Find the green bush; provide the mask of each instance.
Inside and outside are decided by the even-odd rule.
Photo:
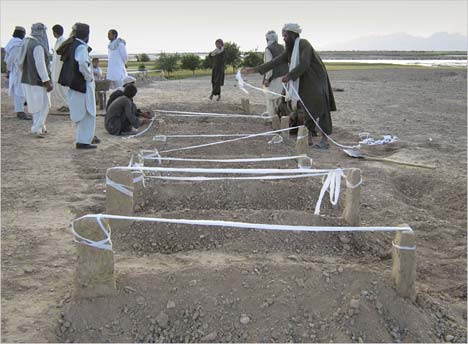
[[[233,68],[233,72],[241,63],[241,53],[239,47],[236,43],[232,42],[227,42],[224,44],[225,56],[225,64],[227,65],[231,65]]]
[[[149,62],[150,60],[149,56],[145,53],[143,53],[138,56],[137,57],[137,61],[142,62]]]
[[[202,67],[205,69],[211,69],[212,67],[211,59],[210,58],[208,54],[207,57],[206,55],[202,62]]]
[[[248,51],[244,57],[242,65],[245,67],[254,67],[259,65],[263,63],[263,54],[259,52],[255,51]]]
[[[138,68],[139,71],[146,71],[146,68],[145,63],[144,65],[143,63],[139,65]]]
[[[178,69],[178,62],[180,58],[178,54],[173,54],[161,53],[158,60],[157,59],[156,68],[164,70],[169,76],[171,72],[172,72]]]
[[[200,67],[201,61],[200,56],[192,54],[187,54],[189,55],[183,55],[181,58],[181,68],[191,70],[193,74],[193,77],[195,74],[195,70]]]

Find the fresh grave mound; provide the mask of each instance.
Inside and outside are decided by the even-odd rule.
[[[181,256],[176,260],[166,261],[168,256],[153,256],[154,264],[146,263],[153,272],[139,272],[136,261],[125,271],[120,271],[117,283],[118,291],[115,296],[76,300],[65,306],[56,329],[57,340],[63,342],[284,342],[432,342],[444,340],[448,335],[455,342],[467,340],[462,324],[453,324],[435,317],[430,302],[414,303],[398,296],[390,284],[390,267],[382,274],[384,266],[367,266],[363,267],[346,260],[323,263],[304,262],[299,257],[294,260],[283,257],[262,261],[253,256],[217,256],[213,255],[196,262],[197,257]]]
[[[282,231],[235,228],[216,226],[212,227],[182,224],[158,223],[134,221],[125,229],[113,230],[112,239],[116,252],[130,251],[138,255],[142,255],[155,252],[169,254],[186,251],[201,251],[218,250],[232,254],[284,252],[288,254],[296,254],[301,253],[313,256],[347,256],[351,257],[358,256],[373,260],[373,256],[379,255],[378,247],[371,247],[359,243],[359,233],[316,232]],[[187,210],[153,213],[149,216],[173,219],[184,219],[217,220],[269,224],[315,226],[344,226],[343,219],[326,216],[316,216],[311,213],[289,210],[262,210],[240,209],[232,211],[218,209],[206,210]],[[385,240],[384,250],[391,248],[391,240]],[[375,233],[375,236],[384,238],[381,233]],[[144,218],[145,214],[140,213],[135,215]]]
[[[145,180],[146,185],[137,201],[137,210],[148,214],[163,210],[190,209],[221,209],[235,210],[239,208],[258,210],[262,209],[297,210],[308,212],[314,211],[322,187],[321,176],[294,179],[276,180],[225,180],[203,181],[181,181],[150,179]],[[323,214],[339,216],[338,207],[331,208],[328,192],[325,193],[322,203]],[[344,203],[344,192],[346,188],[343,184],[340,197],[341,203]],[[210,177],[220,176],[215,174],[204,174]],[[184,174],[190,176],[195,174]]]

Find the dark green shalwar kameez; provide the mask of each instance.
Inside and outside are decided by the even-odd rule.
[[[323,131],[329,136],[332,132],[332,122],[330,112],[336,110],[336,105],[327,71],[321,59],[307,40],[301,39],[299,45],[300,59],[299,63],[293,70],[288,73],[289,79],[294,80],[300,77],[299,86],[299,95],[309,111],[318,122]],[[285,52],[272,60],[255,68],[256,71],[262,74],[283,63],[290,63],[291,55],[286,49]],[[315,124],[307,113],[304,114],[305,121],[305,125],[311,132],[315,132]],[[298,100],[298,106],[302,105]]]
[[[212,95],[216,96],[221,94],[221,88],[224,84],[225,68],[225,53],[224,51],[214,56],[210,55],[210,59],[212,64]]]

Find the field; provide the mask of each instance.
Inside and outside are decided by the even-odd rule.
[[[375,138],[388,133],[401,137],[399,144],[370,150],[372,155],[437,166],[435,171],[350,158],[334,145],[327,151],[308,150],[315,168],[360,167],[363,177],[361,211],[361,225],[392,226],[408,223],[416,233],[417,277],[415,302],[398,296],[390,281],[391,263],[389,253],[394,235],[377,233],[355,234],[242,231],[163,224],[134,223],[127,231],[112,231],[118,294],[89,300],[74,298],[72,285],[76,255],[69,224],[76,216],[105,212],[105,174],[108,167],[128,165],[131,155],[142,149],[168,149],[211,141],[192,138],[167,140],[164,144],[152,140],[159,127],[129,141],[106,134],[101,115],[97,118],[96,135],[103,140],[96,151],[79,151],[74,148],[75,131],[68,117],[50,115],[47,122],[49,134],[42,141],[29,136],[30,123],[16,119],[2,79],[2,340],[6,342],[288,342],[467,342],[466,139],[467,84],[466,69],[442,68],[398,68],[387,66],[361,68],[353,65],[348,68],[329,68],[332,86],[344,90],[335,94],[338,110],[332,114],[335,141],[355,145],[361,132],[370,132]],[[312,179],[270,182],[195,182],[149,181],[138,202],[137,215],[184,219],[211,219],[280,224],[323,224],[312,215],[322,180]],[[220,102],[208,100],[211,89],[209,76],[157,82],[150,76],[138,80],[139,91],[134,102],[143,108],[240,114],[240,99],[247,96],[238,89],[233,75],[227,75]],[[167,134],[222,133],[251,133],[271,130],[262,119],[235,119],[165,117]],[[218,158],[294,155],[294,140],[269,145],[270,138],[257,139],[174,153],[175,157]],[[249,98],[255,114],[265,111],[262,93],[250,93]],[[332,208],[326,196],[321,213],[333,218],[340,213],[344,204]],[[277,162],[267,167],[294,168],[291,162]],[[248,81],[259,86],[261,76],[249,76]],[[210,162],[206,167],[220,166]]]

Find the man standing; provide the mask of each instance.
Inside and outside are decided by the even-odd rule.
[[[118,38],[118,33],[115,29],[111,29],[108,33],[108,38],[110,42],[108,46],[108,61],[107,74],[106,79],[113,81],[113,88],[116,88],[122,86],[123,79],[127,76],[126,65],[128,59],[126,47],[126,42],[122,38]]]
[[[67,100],[68,88],[59,84],[58,81],[63,63],[60,59],[60,57],[56,52],[65,40],[65,37],[63,36],[64,30],[62,26],[57,24],[52,27],[53,34],[56,39],[55,47],[53,53],[51,72],[52,80],[54,84],[54,89],[52,93],[52,99],[54,103],[56,103],[58,109],[57,110],[61,112],[68,112]]]
[[[212,64],[212,92],[209,98],[212,101],[213,96],[217,95],[217,101],[219,101],[221,96],[221,88],[224,84],[225,70],[225,59],[224,44],[222,39],[217,39],[215,42],[216,49],[209,54],[209,58]]]
[[[17,59],[21,51],[21,46],[26,33],[25,29],[20,26],[16,26],[13,33],[13,37],[7,44],[5,48],[5,61],[8,74],[9,84],[8,91],[8,95],[14,99],[14,110],[18,118],[24,120],[31,120],[32,118],[24,112],[24,103],[25,99],[23,89],[21,85],[21,71],[18,66]]]
[[[70,110],[70,117],[77,127],[76,134],[76,149],[88,149],[97,148],[97,146],[92,144],[101,142],[98,138],[94,136],[96,117],[95,86],[89,54],[91,49],[88,45],[90,29],[89,25],[82,23],[76,23],[73,27],[73,35],[63,43],[57,54],[62,55],[63,65],[59,79],[59,83],[69,87],[68,96],[68,103]]]
[[[336,105],[326,69],[322,61],[311,45],[308,41],[299,37],[302,30],[298,24],[291,24],[284,25],[282,33],[286,46],[286,51],[282,54],[271,61],[256,67],[252,67],[244,68],[242,72],[247,73],[257,72],[264,74],[269,70],[283,63],[289,62],[289,73],[282,78],[282,82],[288,84],[288,93],[291,99],[293,108],[297,107],[300,112],[304,113],[305,125],[309,130],[309,145],[319,149],[326,149],[329,147],[327,135],[332,134],[332,123],[330,111],[336,111]],[[312,137],[315,128],[315,124],[308,112],[312,115],[319,125],[323,135],[321,141],[317,144],[313,144]],[[298,102],[300,96],[306,108],[305,110],[302,103]]]
[[[271,70],[265,73],[263,83],[269,90],[278,94],[282,94],[283,88],[281,78],[288,73],[288,67],[287,63],[284,63],[275,67]],[[281,55],[284,51],[284,47],[278,43],[278,36],[275,31],[270,30],[266,34],[267,46],[264,53],[264,63],[266,63]],[[266,104],[268,113],[270,117],[278,115],[279,110],[279,106],[283,97],[271,94],[267,94]]]
[[[20,55],[18,61],[18,65],[22,73],[21,81],[28,106],[29,112],[33,114],[33,124],[31,130],[32,134],[39,138],[43,138],[47,131],[45,125],[46,120],[50,107],[50,97],[49,93],[53,88],[50,78],[50,72],[48,68],[50,59],[48,42],[46,30],[46,26],[41,23],[34,23],[31,29],[31,36],[26,38],[22,46]]]

